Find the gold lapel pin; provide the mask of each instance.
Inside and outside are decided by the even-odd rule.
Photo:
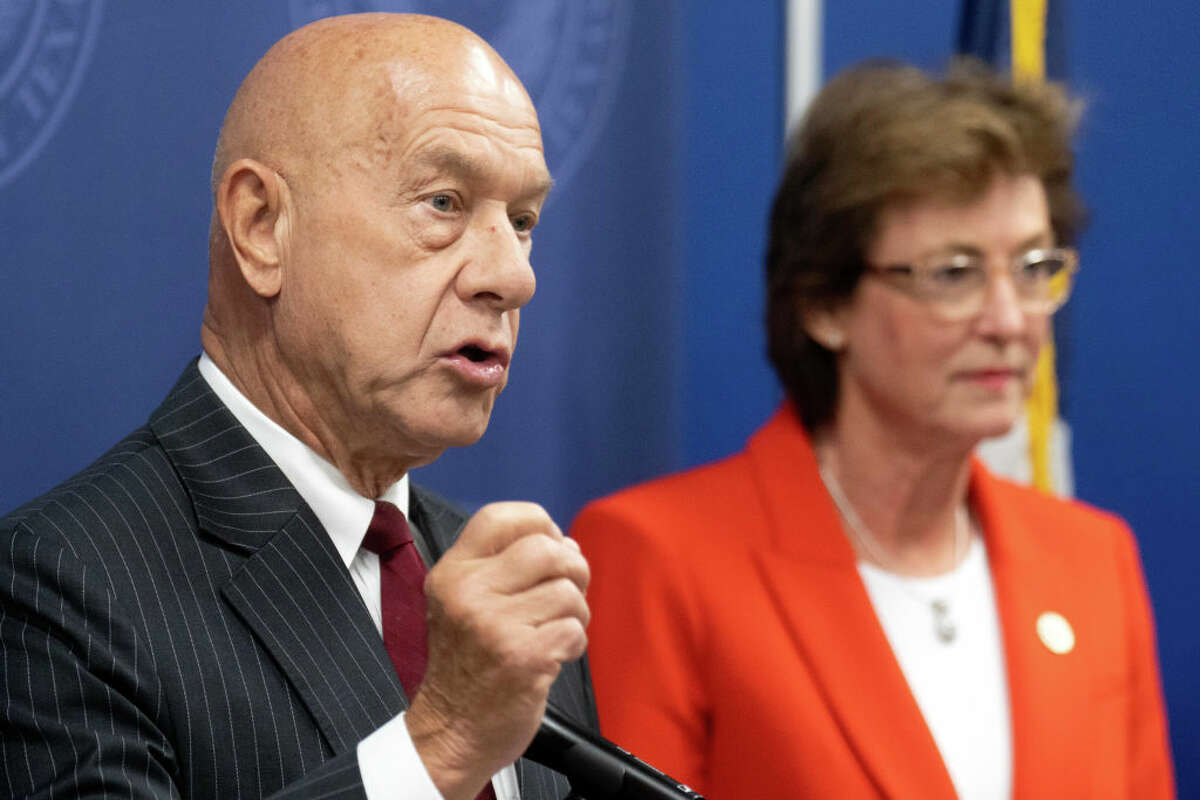
[[[1065,617],[1055,611],[1045,611],[1038,617],[1036,625],[1038,636],[1047,649],[1056,654],[1066,654],[1073,650],[1075,643],[1075,635],[1072,627]]]

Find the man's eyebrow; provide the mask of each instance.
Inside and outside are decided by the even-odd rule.
[[[444,173],[466,181],[482,181],[488,177],[488,169],[481,160],[454,148],[436,147],[425,151],[415,156],[415,160],[419,166],[426,166],[440,173]],[[553,178],[547,173],[542,173],[524,194],[529,197],[544,198],[554,185]]]
[[[549,193],[554,185],[554,178],[547,173],[543,173],[534,185],[532,190],[529,195],[543,200]]]
[[[479,160],[456,149],[441,147],[421,151],[416,155],[415,160],[420,166],[427,166],[441,172],[447,173],[462,178],[476,178],[482,176],[485,171]]]

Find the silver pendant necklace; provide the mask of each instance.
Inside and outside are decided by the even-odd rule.
[[[824,464],[818,463],[818,472],[830,495],[853,536],[880,567],[896,575],[900,574],[894,568],[893,563],[877,540],[873,537],[849,501],[836,479]],[[927,605],[932,614],[934,634],[939,642],[949,645],[955,641],[958,631],[948,596],[930,598],[919,595],[902,579],[899,584],[905,592],[922,604]],[[960,506],[955,512],[955,535],[952,554],[953,568],[957,567],[970,535],[968,515],[964,507]]]

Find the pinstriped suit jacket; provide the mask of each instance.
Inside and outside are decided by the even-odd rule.
[[[359,741],[406,707],[408,702],[360,596],[319,521],[279,470],[212,392],[192,362],[150,421],[73,479],[0,520],[0,716],[0,794],[17,797],[132,797],[255,798],[277,793],[287,797],[364,797],[355,751]],[[430,492],[413,488],[410,510],[415,523],[429,536],[435,558],[449,546],[466,518]],[[583,723],[596,727],[594,704],[584,662],[567,664],[551,692],[551,701]],[[524,800],[548,800],[569,795],[566,779],[524,759],[516,766]]]

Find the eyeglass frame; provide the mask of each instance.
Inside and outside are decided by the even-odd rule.
[[[1079,254],[1075,248],[1066,246],[1032,248],[1015,257],[1004,270],[1015,290],[1018,305],[1024,313],[1051,315],[1066,303],[1072,293],[1074,277],[1079,270]],[[948,321],[960,321],[976,317],[984,310],[989,281],[978,287],[978,302],[963,303],[963,311],[947,310],[947,299],[935,297],[937,289],[921,291],[920,283],[932,281],[932,275],[953,259],[970,258],[977,261],[985,260],[978,253],[960,251],[952,253],[939,252],[909,263],[897,263],[880,266],[865,264],[864,275],[873,276],[923,304],[940,317]],[[1060,277],[1066,283],[1059,297],[1043,298],[1022,297],[1019,274],[1031,264],[1049,260],[1062,260],[1064,267],[1048,280],[1047,284]],[[998,270],[985,263],[982,270],[989,279]],[[1048,254],[1055,254],[1057,258],[1050,258]]]

